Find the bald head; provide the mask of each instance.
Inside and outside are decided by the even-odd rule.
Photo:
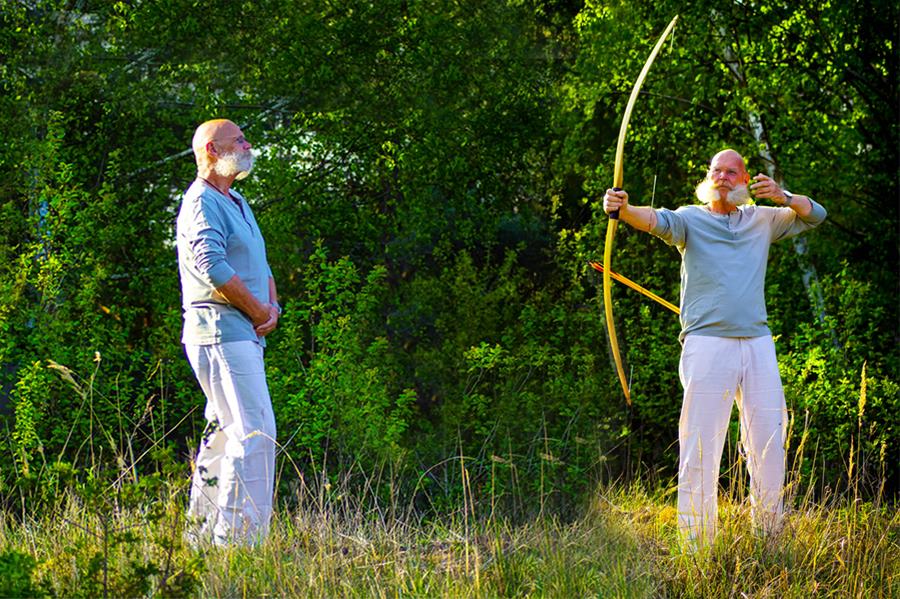
[[[710,163],[710,168],[711,172],[715,167],[725,167],[735,169],[741,174],[745,174],[747,173],[744,159],[738,152],[732,149],[725,149],[716,154],[712,159]]]
[[[244,178],[252,166],[252,155],[250,151],[251,145],[246,141],[240,128],[230,120],[224,119],[214,119],[203,123],[197,128],[193,136],[192,145],[199,176],[206,177],[213,173],[217,173],[227,178]]]
[[[214,141],[232,139],[242,135],[239,127],[231,121],[226,119],[213,119],[205,122],[198,126],[194,134],[192,142],[192,147],[198,167],[210,165],[212,156],[213,158],[216,153]],[[209,147],[209,143],[213,143],[213,147]]]

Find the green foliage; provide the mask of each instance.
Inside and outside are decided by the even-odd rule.
[[[843,3],[594,2],[317,2],[310,0],[199,3],[192,0],[129,2],[0,1],[0,116],[6,140],[0,147],[0,449],[8,465],[0,474],[0,596],[330,595],[359,593],[527,595],[811,595],[896,593],[898,525],[893,503],[900,488],[900,353],[896,269],[898,262],[897,2]],[[746,511],[723,498],[723,535],[710,555],[686,556],[677,549],[672,501],[594,484],[640,476],[671,487],[679,406],[677,318],[623,288],[614,289],[615,314],[632,385],[633,407],[626,408],[609,358],[598,279],[586,263],[599,258],[607,221],[599,201],[612,176],[614,142],[631,85],[661,29],[677,11],[681,16],[673,39],[658,58],[632,116],[626,152],[626,186],[634,203],[672,208],[688,203],[712,153],[733,146],[749,157],[754,172],[772,167],[788,188],[825,204],[830,219],[798,245],[776,243],[771,252],[766,291],[792,423],[789,451],[793,512],[778,551],[750,535]],[[203,398],[179,346],[180,299],[172,235],[181,192],[194,175],[188,140],[199,121],[224,116],[239,123],[260,154],[253,177],[239,184],[259,219],[285,311],[265,358],[279,428],[281,490],[297,494],[297,511],[280,514],[270,543],[256,552],[192,552],[182,540],[189,454],[197,448]],[[645,234],[620,226],[613,268],[672,301],[679,294],[678,254]]]
[[[12,549],[0,552],[0,596],[9,597],[39,597],[43,595],[34,584],[33,578],[36,561],[31,555]]]
[[[4,596],[128,597],[145,596],[178,597],[193,594],[205,570],[203,556],[190,550],[183,540],[185,520],[183,507],[178,498],[188,483],[180,476],[173,481],[171,468],[165,467],[136,481],[125,480],[125,473],[90,470],[75,474],[75,478],[61,485],[46,513],[24,515],[22,523],[5,527],[5,533],[18,534],[20,528],[55,529],[48,545],[42,542],[36,555],[7,548],[13,540],[5,534],[0,545],[0,593]],[[162,460],[170,466],[172,456]]]
[[[414,390],[403,387],[383,337],[368,337],[378,316],[379,298],[384,292],[385,271],[377,268],[362,282],[356,267],[344,257],[331,263],[321,245],[311,256],[303,277],[306,293],[288,303],[281,325],[282,332],[277,345],[294,349],[281,352],[274,350],[268,361],[272,394],[277,397],[276,412],[285,437],[291,440],[290,452],[299,458],[321,459],[331,443],[337,443],[340,452],[370,460],[397,452],[413,415],[412,407],[416,398]]]
[[[820,484],[848,484],[847,479],[852,478],[854,466],[866,487],[875,489],[899,476],[895,440],[900,427],[897,411],[892,408],[900,399],[900,390],[896,378],[890,376],[893,356],[880,353],[880,332],[876,329],[877,315],[871,312],[878,299],[873,297],[871,284],[855,281],[846,266],[833,276],[823,278],[822,285],[826,305],[831,313],[843,315],[840,322],[832,316],[825,317],[823,321],[804,324],[791,339],[788,353],[782,352],[780,365],[797,427],[802,420],[808,436],[805,444],[817,448],[817,455],[807,457],[806,472],[818,471],[824,479]]]
[[[40,363],[36,362],[24,371],[16,383],[16,388],[12,395],[16,425],[12,437],[16,445],[16,455],[21,461],[23,473],[27,475],[28,465],[28,458],[33,450],[40,448],[41,444],[37,430],[37,426],[41,419],[41,406],[48,394],[49,385],[47,380],[46,371]]]
[[[647,474],[666,481],[673,473],[679,404],[677,318],[623,289],[614,290],[615,312],[632,384],[634,406],[627,410],[609,361],[597,280],[585,263],[598,258],[606,224],[599,199],[611,179],[614,142],[630,87],[662,26],[680,11],[675,37],[659,56],[632,118],[626,155],[626,184],[633,202],[673,208],[686,203],[711,154],[728,145],[742,150],[759,171],[771,165],[757,155],[765,147],[788,188],[818,198],[829,211],[828,223],[806,236],[806,246],[775,245],[766,289],[790,406],[825,466],[824,487],[843,480],[848,447],[872,492],[883,465],[886,488],[896,494],[900,363],[896,293],[897,235],[897,6],[878,0],[869,12],[841,3],[588,2],[583,7],[555,2],[347,2],[335,5],[303,0],[205,4],[191,1],[84,3],[44,0],[0,7],[0,112],[7,140],[0,154],[0,393],[12,467],[1,474],[3,491],[19,489],[18,499],[46,501],[54,485],[89,466],[142,472],[156,449],[193,452],[203,399],[179,346],[179,286],[172,241],[179,196],[195,173],[188,149],[192,128],[207,118],[225,116],[238,122],[260,153],[254,176],[240,184],[261,224],[286,312],[266,354],[284,454],[297,463],[384,464],[426,474],[414,486],[429,485],[452,501],[464,496],[465,480],[454,458],[465,458],[472,482],[503,497],[522,490],[571,507],[595,479]],[[621,227],[613,267],[670,300],[678,296],[678,255],[644,234]],[[859,409],[863,363],[867,365],[866,409]]]

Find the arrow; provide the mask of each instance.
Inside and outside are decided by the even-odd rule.
[[[676,314],[680,315],[680,310],[678,307],[636,283],[620,274],[610,270],[609,273],[612,278],[639,292],[667,308]],[[593,262],[589,262],[590,266],[603,274],[605,270],[601,263]]]

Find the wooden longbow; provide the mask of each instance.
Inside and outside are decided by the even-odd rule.
[[[618,210],[609,213],[610,220],[607,228],[604,255],[603,290],[606,320],[608,329],[611,348],[619,378],[627,403],[631,406],[630,388],[624,371],[618,343],[612,311],[611,288],[612,249],[619,218]],[[630,117],[645,77],[664,43],[673,29],[678,18],[677,14],[670,22],[653,49],[635,83],[626,107],[621,123],[616,150],[613,185],[613,189],[621,189],[623,185],[624,173],[624,149],[626,134]]]

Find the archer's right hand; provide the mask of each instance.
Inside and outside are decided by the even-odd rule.
[[[603,199],[603,209],[608,214],[615,211],[628,207],[628,194],[623,190],[616,191],[612,189],[607,189]]]

